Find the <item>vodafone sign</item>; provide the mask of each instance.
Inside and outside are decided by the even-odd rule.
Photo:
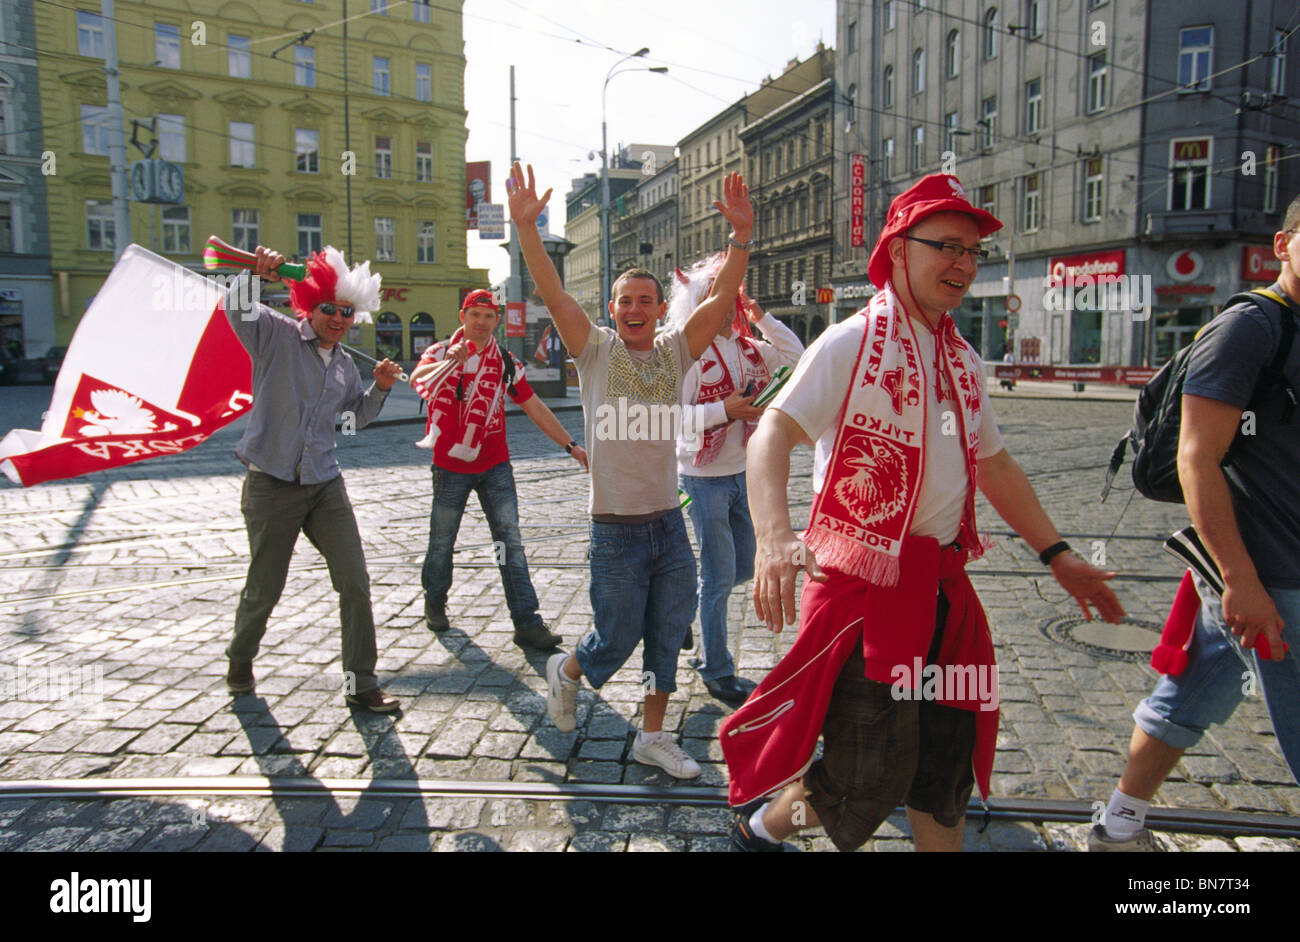
[[[1202,271],[1204,267],[1204,259],[1198,252],[1191,250],[1184,250],[1171,254],[1166,263],[1166,272],[1173,281],[1182,283],[1193,281]]]
[[[1079,255],[1049,258],[1049,278],[1054,283],[1075,282],[1084,277],[1095,278],[1103,275],[1112,276],[1125,274],[1125,262],[1126,254],[1124,250],[1113,250]]]
[[[1241,272],[1240,276],[1242,280],[1270,283],[1276,280],[1280,275],[1282,262],[1273,255],[1272,246],[1247,245],[1243,247]]]

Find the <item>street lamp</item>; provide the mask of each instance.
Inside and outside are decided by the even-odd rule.
[[[610,204],[608,176],[609,163],[607,148],[606,93],[609,82],[615,74],[624,74],[616,71],[619,65],[633,58],[642,58],[649,54],[649,47],[643,47],[636,52],[628,55],[617,61],[608,72],[602,88],[601,204],[600,209],[602,272],[600,310],[600,323],[608,327],[609,321],[607,302],[611,292],[611,251],[609,213]],[[623,72],[640,71],[648,71],[663,74],[668,72],[667,67],[657,67],[622,70]]]

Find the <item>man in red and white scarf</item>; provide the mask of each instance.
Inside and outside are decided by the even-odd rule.
[[[549,438],[587,469],[586,454],[526,382],[523,363],[499,347],[494,336],[500,311],[491,292],[481,288],[466,295],[459,316],[462,325],[448,341],[427,348],[410,377],[411,386],[430,404],[426,438],[417,444],[432,449],[433,496],[428,547],[422,570],[427,626],[435,632],[450,628],[445,601],[452,582],[452,552],[469,493],[476,492],[489,525],[517,644],[552,649],[562,640],[541,619],[519,531],[518,500],[507,446],[504,401],[507,394]],[[506,357],[510,357],[513,370],[507,369]]]
[[[795,572],[806,569],[797,640],[789,652],[719,732],[731,779],[732,846],[739,850],[780,850],[781,840],[803,827],[821,824],[839,849],[856,849],[903,800],[918,850],[960,850],[966,804],[976,781],[987,798],[997,730],[997,690],[992,637],[963,565],[984,552],[973,518],[976,483],[997,512],[1035,551],[1090,619],[1092,604],[1108,622],[1122,618],[1123,609],[1105,582],[1115,574],[1094,568],[1070,552],[1038,501],[1024,473],[1004,448],[985,392],[981,362],[946,312],[958,306],[975,278],[982,239],[1002,226],[992,215],[971,205],[955,176],[932,173],[895,199],[868,265],[871,281],[884,287],[854,316],[829,328],[807,352],[789,383],[766,411],[748,447],[749,500],[757,538],[754,596],[757,613],[774,633],[795,620]],[[791,527],[787,495],[790,450],[800,442],[816,443],[813,505],[808,529],[799,538]],[[819,733],[825,741],[822,759],[811,761]]]
[[[688,507],[699,549],[698,609],[701,635],[700,659],[692,660],[712,697],[738,707],[754,689],[753,682],[738,676],[728,644],[726,614],[731,589],[748,581],[753,575],[754,535],[749,515],[745,470],[745,449],[762,412],[752,404],[780,366],[794,367],[804,349],[796,334],[770,314],[765,314],[742,288],[734,306],[724,311],[717,335],[684,377],[682,391],[683,429],[677,440],[677,464],[681,488],[691,498]],[[684,324],[703,298],[708,295],[725,256],[719,252],[676,274],[667,318],[670,328]],[[750,329],[751,322],[760,329],[765,340],[757,340]]]

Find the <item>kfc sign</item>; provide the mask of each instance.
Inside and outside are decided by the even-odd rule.
[[[865,241],[864,224],[865,189],[865,159],[863,154],[852,154],[850,170],[851,232],[851,244],[856,247],[863,246]]]
[[[381,301],[386,302],[390,300],[407,301],[407,294],[410,289],[406,287],[402,288],[386,287],[381,289]]]
[[[1272,246],[1245,245],[1242,253],[1241,280],[1271,283],[1279,278],[1281,270],[1281,261],[1273,255]]]
[[[1088,277],[1094,279],[1100,276],[1113,276],[1125,274],[1125,250],[1114,250],[1078,255],[1053,258],[1049,259],[1049,278],[1052,283],[1078,282],[1081,278]]]

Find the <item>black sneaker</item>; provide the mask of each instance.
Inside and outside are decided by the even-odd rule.
[[[451,627],[445,611],[445,602],[437,603],[426,600],[425,605],[425,613],[427,625],[430,630],[436,632],[446,631]]]
[[[558,646],[562,640],[561,636],[553,633],[545,622],[539,622],[538,624],[525,629],[516,629],[514,633],[514,641],[516,645],[536,648],[542,650],[551,650]]]
[[[750,827],[749,820],[755,810],[763,804],[765,800],[760,800],[736,809],[729,831],[731,850],[735,852],[784,852],[788,849],[784,843],[773,844],[753,833]]]

